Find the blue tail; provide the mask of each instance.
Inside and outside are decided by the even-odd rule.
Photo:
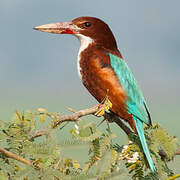
[[[138,135],[140,139],[141,144],[146,157],[150,167],[153,172],[157,171],[156,170],[155,166],[150,154],[147,143],[146,144],[145,134],[144,136],[143,122],[135,117],[133,117],[137,131]]]

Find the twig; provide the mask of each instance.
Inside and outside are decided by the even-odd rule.
[[[9,158],[14,159],[28,165],[32,165],[32,162],[26,159],[24,159],[24,158],[13,153],[8,151],[5,149],[1,147],[0,148],[0,152],[1,152],[6,156]]]
[[[66,115],[60,116],[57,118],[57,122],[54,124],[53,128],[55,128],[60,124],[63,122],[72,121],[77,121],[80,117],[96,113],[98,110],[99,109],[98,106],[94,106],[94,107],[82,110],[76,112],[71,115]]]
[[[76,111],[69,107],[67,107],[68,110],[75,113]]]
[[[75,112],[71,115],[66,115],[60,116],[59,113],[56,117],[57,123],[56,121],[53,127],[53,129],[57,128],[58,126],[59,125],[64,122],[77,121],[80,117],[96,113],[99,107],[98,106],[94,106],[94,107],[82,110]],[[36,138],[44,135],[48,135],[48,128],[50,127],[43,129],[35,132],[35,133],[31,138],[30,140],[34,140]],[[54,118],[54,115],[48,115],[52,118]],[[71,111],[75,111],[73,110],[69,108],[67,108]]]
[[[36,132],[35,133],[31,138],[30,140],[33,141],[34,139],[43,135],[47,135],[46,136],[49,134],[48,129],[49,128],[45,128],[45,129],[40,130]]]

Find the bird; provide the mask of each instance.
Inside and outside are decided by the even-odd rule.
[[[121,53],[118,49],[117,43],[113,34],[109,26],[102,20],[96,17],[82,16],[75,19],[69,22],[61,22],[48,24],[34,27],[34,29],[44,32],[59,34],[70,34],[78,38],[80,42],[80,46],[77,59],[77,67],[79,76],[84,86],[85,86],[92,96],[94,96],[97,101],[101,103],[104,99],[108,93],[108,97],[113,106],[109,110],[116,115],[121,119],[125,120],[139,137],[142,147],[144,153],[150,168],[152,172],[156,172],[156,168],[151,156],[146,140],[144,133],[143,125],[144,123],[149,126],[153,125],[152,124],[150,113],[144,97],[140,88],[132,72],[123,58]]]

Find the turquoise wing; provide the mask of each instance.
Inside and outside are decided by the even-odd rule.
[[[112,54],[108,53],[110,57],[110,59],[111,65],[113,69],[118,77],[119,80],[127,95],[127,99],[126,103],[128,112],[133,115],[133,117],[138,135],[140,139],[142,146],[144,152],[150,167],[153,172],[155,172],[156,168],[153,161],[148,148],[144,134],[143,126],[143,122],[147,124],[151,124],[151,121],[149,112],[146,105],[145,100],[136,80],[135,79],[133,74],[129,68],[124,60]]]
[[[124,60],[110,53],[108,53],[110,57],[110,59],[111,65],[113,69],[118,77],[119,80],[127,95],[127,99],[128,98],[126,102],[128,112],[138,119],[142,121],[147,124],[151,124],[150,116],[145,100],[136,80],[133,74],[129,68]]]

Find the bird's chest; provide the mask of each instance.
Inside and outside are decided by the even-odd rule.
[[[102,98],[101,97],[104,92],[102,91],[102,85],[103,77],[100,76],[100,70],[101,72],[100,66],[99,68],[96,61],[95,63],[95,59],[83,59],[85,58],[79,56],[78,65],[78,74],[79,74],[83,84],[94,97],[99,101],[101,101]],[[106,89],[105,86],[103,89]]]
[[[106,97],[108,94],[108,97],[112,104],[112,106],[111,110],[118,115],[123,118],[126,119],[130,116],[129,115],[126,110],[126,102],[127,98],[126,94],[113,70],[110,66],[105,66],[105,64],[101,62],[101,58],[99,56],[93,55],[85,56],[87,55],[81,55],[79,62],[79,65],[81,77],[82,82],[87,89],[97,100],[97,101],[101,103]]]
[[[95,55],[91,56],[83,56],[80,58],[79,65],[81,77],[81,79],[84,85],[93,96],[100,102],[102,102],[104,98],[108,95],[112,100],[112,101],[118,98],[118,99],[124,97],[125,95],[123,90],[119,82],[119,81],[111,67],[107,65],[105,67],[105,64],[101,62],[101,59],[97,56]]]

